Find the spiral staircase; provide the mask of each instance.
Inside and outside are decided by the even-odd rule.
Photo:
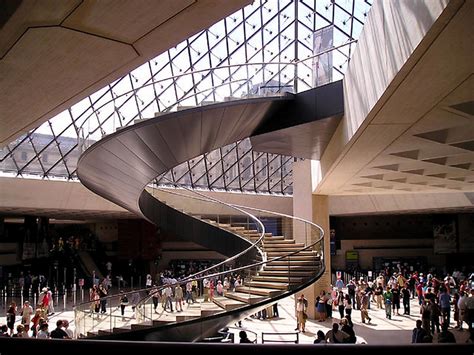
[[[109,310],[106,315],[95,315],[90,312],[90,302],[76,307],[76,331],[79,338],[138,340],[197,341],[212,335],[231,322],[239,320],[271,305],[279,300],[307,287],[318,279],[324,271],[323,231],[320,227],[310,222],[293,217],[249,207],[230,205],[205,196],[182,195],[173,206],[166,204],[166,197],[147,191],[146,187],[155,178],[181,163],[196,156],[250,136],[276,112],[282,109],[293,100],[295,95],[247,99],[205,106],[167,114],[140,122],[109,135],[89,148],[81,157],[78,163],[78,176],[84,185],[98,194],[171,232],[220,252],[228,257],[225,261],[180,281],[182,285],[191,280],[201,281],[205,278],[222,278],[231,273],[242,274],[243,284],[209,302],[201,302],[190,305],[181,313],[155,312],[151,304],[151,297],[145,290],[133,291],[134,296],[139,295],[135,317],[124,321],[118,313],[118,296],[108,296]],[[278,220],[287,219],[284,235],[273,235],[265,231],[265,227],[259,219],[258,215],[273,216]],[[222,222],[222,215],[233,216],[245,216],[249,222],[245,225]],[[185,208],[193,203],[199,205],[202,212],[216,210],[214,218],[189,211]]]

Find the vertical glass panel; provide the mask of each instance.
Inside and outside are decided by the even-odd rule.
[[[194,159],[189,163],[194,164],[191,168],[191,173],[192,177],[195,187],[198,187],[207,189],[209,188],[208,184],[206,167],[205,166],[205,161],[203,156]]]

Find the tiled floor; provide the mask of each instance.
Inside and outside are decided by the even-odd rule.
[[[411,343],[411,336],[412,330],[415,326],[415,322],[419,317],[419,308],[417,300],[412,300],[411,307],[412,316],[392,316],[391,320],[385,319],[385,310],[377,310],[375,304],[371,304],[372,309],[368,311],[372,320],[371,324],[362,324],[360,320],[360,311],[353,310],[352,317],[357,338],[357,343],[378,344],[407,344]],[[236,342],[238,342],[238,332],[242,329],[248,330],[249,339],[254,339],[255,335],[252,332],[256,333],[258,343],[262,343],[262,333],[264,333],[264,338],[290,342],[296,339],[296,331],[295,333],[296,322],[294,308],[294,297],[288,297],[279,302],[279,317],[263,320],[248,318],[242,320],[242,328],[235,327],[235,324],[229,324],[230,330],[235,333]],[[298,339],[299,343],[313,343],[318,329],[326,333],[332,326],[332,322],[339,322],[339,312],[333,312],[334,318],[324,322],[308,319],[305,333],[298,333]],[[58,319],[68,319],[70,322],[70,328],[74,330],[75,326],[74,321],[74,311],[62,311],[57,308],[55,314],[49,317],[49,322],[54,325]],[[461,332],[455,329],[450,329],[459,343],[464,343],[468,337],[468,331]],[[288,333],[284,335],[270,335],[267,333]],[[451,326],[455,325],[451,318]],[[20,317],[17,317],[17,321],[20,322]],[[123,323],[125,324],[130,320],[128,319]],[[433,341],[437,339],[436,333]],[[127,314],[131,311],[127,309]]]
[[[416,319],[419,319],[419,307],[416,299],[411,302],[411,316],[392,316],[391,320],[386,319],[384,310],[377,310],[375,303],[371,304],[372,309],[368,312],[372,319],[371,324],[362,324],[359,310],[352,310],[352,318],[357,339],[357,343],[377,344],[394,345],[411,343],[412,330],[415,326]],[[273,336],[272,339],[285,340],[290,340],[295,339],[294,333],[295,333],[296,322],[294,308],[294,297],[288,297],[279,303],[279,318],[263,320],[248,318],[242,321],[242,327],[256,333],[258,337],[257,343],[262,343],[262,333],[277,333],[285,332],[292,333],[292,335],[278,336]],[[308,319],[306,325],[306,333],[299,333],[299,343],[313,343],[316,336],[317,331],[322,330],[325,334],[332,326],[333,322],[339,322],[339,312],[333,312],[334,318],[321,322],[314,320]],[[450,329],[459,343],[464,343],[468,337],[468,331],[461,332],[455,329]],[[236,339],[238,339],[238,329],[232,329],[236,334]],[[254,335],[249,331],[249,339]],[[451,317],[451,326],[455,325]],[[436,343],[437,334],[433,337]],[[466,325],[464,322],[464,327],[466,330]]]

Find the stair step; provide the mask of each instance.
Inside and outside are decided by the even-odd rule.
[[[273,249],[300,249],[304,248],[305,245],[302,243],[277,243],[271,242],[273,243],[269,243],[266,241],[264,241],[264,246],[266,250]]]
[[[283,236],[270,236],[266,235],[264,239],[264,242],[273,241],[281,241],[285,240],[285,237]],[[259,237],[259,235],[258,233],[254,233],[250,235],[250,239]],[[265,234],[267,234],[266,232]]]
[[[259,240],[257,239],[261,238],[261,234],[257,233],[253,233],[251,234],[244,234],[243,236],[247,238],[247,239],[254,240]],[[271,235],[267,235],[272,233],[264,233],[264,239],[262,240],[265,240],[272,237]]]
[[[257,234],[260,232],[257,230],[251,229],[253,230],[245,230],[241,233],[246,234]]]
[[[153,327],[153,322],[151,321],[146,321],[146,322],[134,324],[131,324],[131,329],[134,330],[148,329]]]
[[[299,284],[303,283],[303,277],[296,277],[291,275],[291,277],[290,278],[282,276],[273,276],[257,275],[252,278],[252,281],[276,282],[286,283],[290,282],[290,284]]]
[[[214,302],[209,302],[211,303],[201,303],[201,316],[204,317],[210,316],[214,314],[225,312],[225,309]]]
[[[269,297],[271,298],[276,296],[282,293],[282,290],[265,288],[255,287],[243,286],[239,286],[234,289],[238,292],[253,294],[253,295],[257,295]]]
[[[289,253],[297,251],[303,248],[303,246],[291,246],[273,247],[269,247],[264,245],[264,249],[267,253],[276,252],[282,252]]]
[[[283,271],[289,269],[291,272],[296,271],[313,271],[319,268],[319,265],[293,265],[293,264],[288,268],[288,264],[282,265],[273,265],[273,263],[264,266],[264,270],[279,270]]]
[[[296,254],[289,256],[285,256],[278,260],[280,261],[284,261],[288,262],[289,259],[291,262],[296,261],[320,261],[320,258],[317,256],[313,254],[314,255],[302,255]],[[269,257],[269,260],[274,258],[276,257]]]
[[[114,334],[121,333],[127,333],[131,331],[131,327],[130,326],[127,326],[123,327],[115,327],[113,328],[113,332]]]
[[[87,338],[91,337],[95,337],[98,336],[98,332],[96,331],[88,331],[87,334]]]
[[[291,261],[285,260],[280,260],[276,261],[272,261],[267,263],[266,265],[269,266],[284,266],[292,268],[294,266],[319,266],[320,262],[316,260],[289,260]]]
[[[182,312],[178,312],[175,314],[176,320],[176,322],[181,322],[183,321],[195,319],[201,317],[201,304],[197,303],[196,303],[189,306],[188,309]]]
[[[274,276],[285,277],[287,278],[290,274],[290,277],[310,277],[314,275],[315,271],[313,270],[291,270],[291,273],[289,274],[287,269],[283,270],[279,269],[275,269],[267,270],[266,269],[262,271],[259,271],[259,276]]]
[[[201,305],[201,303],[193,303],[188,305],[187,311],[194,312],[192,311],[196,312],[200,312],[202,308]]]
[[[201,313],[201,317],[207,317],[216,314],[221,313],[227,311],[219,307],[219,309],[214,309],[202,310]]]
[[[253,280],[245,283],[245,286],[260,288],[265,288],[283,290],[287,290],[289,285],[287,284],[289,283],[281,282],[274,282],[267,280],[261,281],[263,280]]]
[[[230,298],[248,304],[252,304],[257,303],[267,298],[258,295],[246,293],[236,292],[227,292],[225,297]]]
[[[149,120],[149,118],[142,118],[140,119],[136,119],[134,120],[134,124],[135,124]]]
[[[221,307],[227,311],[228,311],[241,307],[247,303],[243,302],[236,299],[232,299],[227,297],[218,296],[213,298],[214,303]]]
[[[264,244],[272,245],[290,244],[294,244],[295,242],[295,240],[293,239],[283,239],[271,240],[276,237],[272,237],[272,239],[266,239],[264,240]]]
[[[99,336],[110,335],[114,332],[111,332],[113,331],[100,329],[99,328],[98,333]]]
[[[270,251],[272,252],[267,252],[267,255],[270,257],[284,256],[292,252],[278,251]],[[308,256],[316,256],[316,254],[314,252],[310,251],[302,251],[289,256],[290,258],[302,255]]]
[[[201,317],[201,313],[197,314],[199,315],[195,314],[184,314],[176,315],[176,322],[182,322],[199,318]]]
[[[179,104],[176,108],[177,111],[181,111],[195,108],[196,107],[198,106],[190,106],[186,105],[180,106]]]

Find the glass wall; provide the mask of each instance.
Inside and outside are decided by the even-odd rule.
[[[301,92],[342,78],[371,5],[367,0],[285,0],[275,1],[259,0],[184,41],[74,105],[33,130],[13,141],[0,151],[0,171],[5,175],[76,179],[76,165],[80,154],[94,142],[111,133],[142,120],[172,111],[219,102],[258,96],[269,96]],[[154,181],[161,185],[186,185],[196,188],[292,194],[292,166],[293,158],[253,151],[250,142],[246,139],[197,157],[171,170]]]

